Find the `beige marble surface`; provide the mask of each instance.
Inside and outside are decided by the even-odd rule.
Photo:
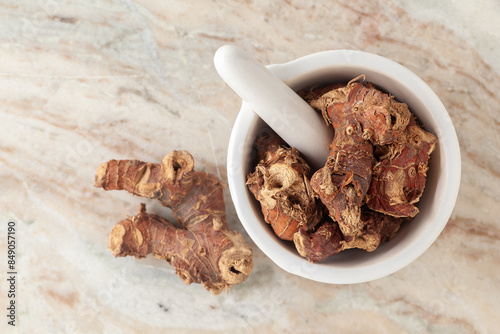
[[[205,1],[3,0],[0,4],[0,304],[1,314],[0,332],[39,333],[373,333],[498,333],[500,325],[500,166],[500,85],[499,2],[492,0],[443,2],[390,0],[288,1],[241,0]],[[458,133],[462,154],[462,181],[456,207],[443,233],[428,251],[415,262],[389,277],[358,285],[331,285],[314,282],[285,273],[254,246],[255,268],[248,281],[231,289],[227,295],[213,296],[198,285],[185,286],[166,263],[154,259],[114,258],[107,248],[109,230],[125,215],[134,214],[141,200],[126,193],[108,192],[93,188],[94,173],[101,162],[114,158],[128,158],[157,162],[172,149],[187,149],[195,156],[198,169],[213,172],[226,181],[226,152],[231,129],[241,102],[217,75],[212,62],[214,52],[225,43],[239,45],[265,64],[285,62],[321,50],[347,48],[372,52],[391,58],[415,72],[434,89],[448,110]],[[18,282],[17,289],[17,327],[7,326],[6,233],[7,221],[16,221]],[[227,191],[226,195],[229,224],[251,242],[239,222]],[[146,201],[150,211],[168,216],[170,212],[151,201]]]

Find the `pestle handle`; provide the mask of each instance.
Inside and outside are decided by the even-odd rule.
[[[297,149],[309,162],[314,171],[324,165],[329,153],[327,148],[332,138],[332,133],[318,113],[294,91],[265,67],[249,56],[242,49],[227,44],[217,50],[214,57],[214,63],[217,71],[224,81],[248,104],[250,108],[262,118],[272,130],[276,132],[288,145]]]

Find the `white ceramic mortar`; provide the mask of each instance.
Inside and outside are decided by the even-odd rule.
[[[393,273],[411,263],[427,250],[443,230],[453,210],[459,189],[461,169],[460,151],[457,137],[451,120],[444,106],[431,88],[412,72],[392,60],[370,53],[348,50],[336,50],[312,54],[284,64],[266,66],[266,67],[295,91],[304,88],[338,82],[346,82],[362,74],[366,75],[366,79],[395,96],[398,101],[404,102],[423,124],[426,130],[431,132],[439,138],[436,148],[431,157],[425,191],[418,205],[420,212],[413,221],[403,224],[395,238],[379,247],[376,251],[370,253],[360,250],[346,250],[320,263],[312,264],[298,254],[293,244],[277,238],[268,224],[264,222],[259,203],[255,199],[245,185],[247,175],[252,172],[255,155],[253,145],[257,136],[269,130],[265,123],[249,108],[247,104],[243,103],[232,132],[228,149],[228,181],[230,191],[239,219],[254,242],[272,261],[288,272],[320,282],[340,284],[358,283],[377,279]],[[288,116],[293,118],[293,112]]]

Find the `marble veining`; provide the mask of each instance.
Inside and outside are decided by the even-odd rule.
[[[6,222],[16,221],[18,242],[17,333],[328,333],[335,331],[353,333],[498,333],[500,305],[500,205],[500,111],[499,4],[492,0],[468,1],[456,0],[437,5],[432,1],[369,1],[365,0],[305,1],[224,0],[220,1],[72,0],[5,0],[0,3],[0,190],[0,254],[6,254]],[[227,295],[213,296],[198,285],[186,286],[166,263],[154,259],[114,258],[107,248],[109,231],[125,215],[134,215],[141,200],[147,203],[148,211],[170,217],[170,212],[157,203],[119,192],[106,192],[92,187],[95,172],[100,163],[112,159],[139,159],[158,163],[171,149],[187,149],[195,156],[197,169],[214,173],[226,180],[226,157],[228,141],[241,101],[214,71],[213,54],[223,44],[238,44],[264,64],[281,63],[318,51],[332,49],[356,49],[380,54],[401,63],[426,81],[445,104],[457,131],[462,153],[462,181],[456,207],[443,233],[426,253],[410,265],[389,277],[358,285],[330,285],[307,280],[282,271],[254,246],[238,220],[228,191],[225,195],[229,225],[242,233],[254,248],[255,268],[248,281],[232,288]],[[0,258],[0,308],[8,305],[4,255]],[[15,332],[2,315],[1,333]]]

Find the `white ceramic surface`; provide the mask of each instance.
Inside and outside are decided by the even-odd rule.
[[[367,80],[390,92],[400,101],[405,102],[427,129],[438,137],[438,143],[431,157],[426,188],[419,204],[420,212],[412,222],[403,224],[396,237],[389,242],[380,246],[375,252],[370,253],[359,250],[345,251],[323,262],[312,264],[298,254],[292,243],[279,240],[264,221],[258,204],[245,185],[246,175],[252,171],[251,163],[254,156],[252,145],[256,137],[266,129],[266,125],[244,102],[234,126],[230,140],[228,152],[228,179],[231,195],[239,217],[247,232],[260,249],[280,267],[291,273],[321,282],[343,284],[369,281],[386,276],[408,265],[423,253],[437,238],[446,224],[454,207],[459,188],[461,171],[460,149],[452,122],[444,106],[434,92],[419,78],[413,73],[395,62],[377,55],[364,52],[347,50],[321,52],[303,57],[288,63],[268,67],[274,74],[288,84],[292,89],[297,90],[315,85],[320,85],[337,82],[345,82],[361,74],[365,74]]]
[[[314,167],[319,168],[326,162],[329,153],[327,148],[332,138],[332,134],[327,127],[323,126],[324,122],[320,114],[315,112],[313,108],[280,79],[250,56],[240,48],[232,45],[226,45],[218,49],[214,57],[214,64],[219,74],[230,87],[247,103],[248,107],[256,113],[286,142],[300,151]]]

